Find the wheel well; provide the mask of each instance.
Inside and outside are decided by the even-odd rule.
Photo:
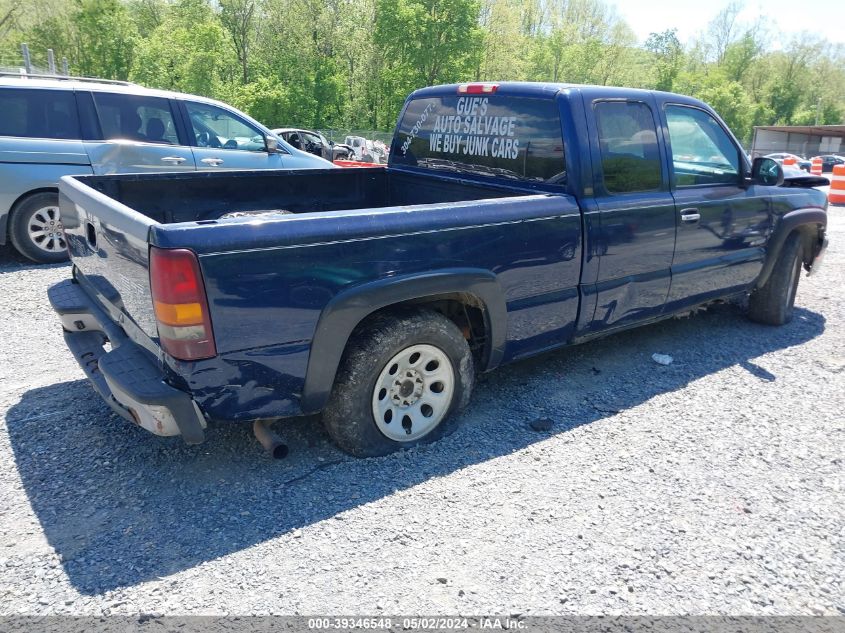
[[[369,314],[360,321],[350,336],[350,340],[369,325],[374,319],[387,318],[395,314],[421,308],[426,308],[438,312],[453,322],[463,334],[467,341],[478,368],[485,368],[488,358],[489,326],[483,302],[477,297],[469,293],[450,293],[419,298],[385,306]]]
[[[43,193],[54,193],[58,194],[58,189],[54,187],[46,187],[42,188],[31,190],[19,196],[12,204],[9,209],[9,218],[11,218],[20,205],[24,203],[27,199],[35,195]],[[11,222],[7,222],[4,238],[8,239],[10,238]]]

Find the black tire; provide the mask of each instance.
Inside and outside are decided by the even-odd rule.
[[[464,407],[469,401],[474,381],[474,361],[467,342],[456,325],[441,314],[427,309],[413,312],[376,317],[349,342],[340,365],[329,401],[322,415],[325,428],[338,447],[354,456],[363,457],[381,456],[402,449],[435,441],[454,431],[457,425],[456,411]],[[376,384],[386,371],[391,372],[388,363],[407,350],[416,346],[430,346],[446,355],[451,365],[453,384],[451,399],[438,410],[446,412],[433,428],[420,437],[407,441],[398,441],[389,437],[379,428],[374,411],[376,407]],[[398,417],[392,421],[395,427],[389,427],[390,421],[384,423],[383,427],[398,435],[400,427],[411,433],[411,417]],[[436,382],[422,387],[418,399],[421,407],[425,407],[426,388],[435,391]],[[385,391],[382,387],[378,392],[379,397]]]
[[[57,211],[50,211],[55,217],[44,215],[44,209],[58,209],[58,194],[54,192],[42,192],[29,196],[18,203],[11,212],[9,223],[9,232],[12,243],[19,252],[30,260],[40,263],[56,263],[66,261],[68,257],[64,235],[62,230]],[[44,237],[37,242],[32,236],[30,229],[35,221],[42,225],[46,219],[47,227],[52,220],[58,224],[55,236],[45,233]]]
[[[753,292],[749,298],[748,315],[751,320],[768,325],[782,325],[787,323],[792,319],[794,303],[803,260],[803,248],[800,233],[795,232],[789,235],[784,244],[769,278],[765,284]]]

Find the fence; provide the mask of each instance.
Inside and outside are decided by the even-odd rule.
[[[58,64],[56,60],[52,49],[47,49],[43,54],[37,53],[33,55],[26,44],[21,44],[21,57],[0,57],[0,72],[12,73],[24,75],[31,74],[58,74],[69,75],[69,71],[67,58],[63,57]]]

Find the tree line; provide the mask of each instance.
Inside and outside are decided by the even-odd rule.
[[[675,29],[652,34],[641,43],[626,22],[604,0],[0,0],[0,61],[19,58],[20,44],[25,41],[36,56],[52,48],[58,58],[67,57],[73,74],[134,81],[147,86],[199,94],[227,101],[270,126],[391,130],[406,95],[417,88],[439,83],[487,80],[521,80],[616,85],[673,91],[699,97],[712,105],[743,141],[749,142],[754,125],[839,124],[845,122],[845,49],[807,32],[784,41],[763,17],[751,22],[740,20],[742,4],[730,3],[691,41],[682,45]]]

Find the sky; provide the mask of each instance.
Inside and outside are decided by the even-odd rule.
[[[680,41],[685,44],[706,28],[707,24],[728,4],[730,0],[610,0],[609,4],[615,5],[618,13],[632,28],[641,42],[645,40],[651,32],[660,32],[676,27]],[[784,32],[788,41],[790,35],[808,31],[819,35],[834,43],[845,44],[845,0],[822,0],[816,4],[797,0],[747,0],[743,11],[739,16],[740,21],[753,22],[761,15],[766,15],[774,28]],[[781,48],[774,41],[772,48]]]

